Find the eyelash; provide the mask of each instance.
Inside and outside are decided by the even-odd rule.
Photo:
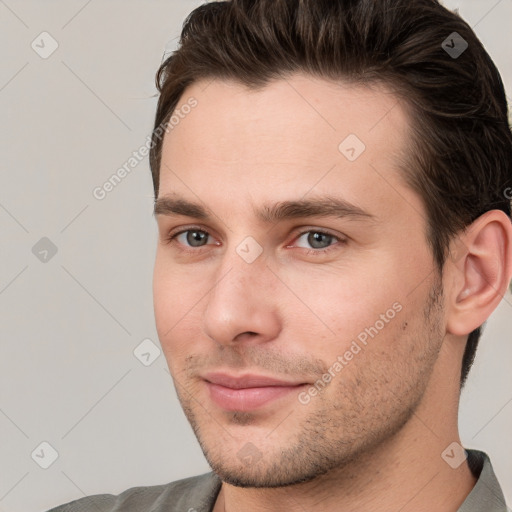
[[[177,245],[178,243],[175,239],[180,235],[192,231],[197,231],[205,234],[211,236],[206,230],[196,226],[192,226],[173,233],[172,231],[166,238],[166,243],[172,245]],[[331,237],[340,244],[345,245],[347,240],[321,229],[308,229],[299,233],[294,237],[294,241],[308,233],[319,233]],[[300,248],[309,256],[321,256],[336,248],[338,244],[334,243],[323,249],[310,249]],[[182,252],[192,254],[197,254],[203,252],[200,250],[208,246],[203,246],[195,248],[189,248],[187,245],[178,249]]]

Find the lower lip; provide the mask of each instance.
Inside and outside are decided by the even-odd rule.
[[[228,411],[247,411],[256,409],[285,396],[298,391],[305,385],[289,386],[272,386],[237,389],[230,388],[208,382],[206,382],[212,400],[221,408]]]

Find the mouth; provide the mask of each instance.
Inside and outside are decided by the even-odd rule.
[[[208,373],[202,377],[208,389],[211,400],[218,406],[224,410],[229,411],[249,411],[259,409],[266,405],[296,393],[309,384],[302,381],[287,381],[261,375],[247,374],[239,376],[235,376],[224,373]]]

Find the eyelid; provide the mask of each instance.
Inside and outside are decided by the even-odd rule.
[[[209,229],[206,228],[199,225],[188,225],[190,226],[185,225],[170,231],[164,235],[165,239],[167,243],[172,243],[175,241],[176,237],[184,233],[191,231],[198,231],[206,233],[209,237],[216,238],[212,234]],[[202,248],[198,247],[192,250],[196,252]],[[218,246],[218,243],[214,244]]]
[[[294,232],[294,236],[293,241],[297,240],[299,238],[303,235],[307,233],[320,233],[334,238],[341,242],[342,241],[347,241],[347,237],[341,234],[337,234],[326,228],[321,228],[313,226],[308,226],[304,227],[302,226],[296,229],[298,230]]]

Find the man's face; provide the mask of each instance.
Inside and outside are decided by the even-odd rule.
[[[254,92],[227,81],[199,82],[186,89],[177,109],[193,96],[198,103],[164,138],[157,219],[159,236],[154,275],[154,302],[157,330],[182,406],[213,469],[226,481],[235,485],[276,486],[306,481],[368,453],[390,440],[409,420],[429,391],[429,381],[444,337],[443,310],[432,255],[425,238],[425,211],[418,196],[403,183],[398,170],[398,159],[406,150],[409,121],[397,98],[379,87],[337,85],[298,74]],[[170,215],[177,207],[163,199],[181,199],[199,205],[207,214],[206,218],[193,211]],[[346,202],[321,215],[316,208],[329,199]],[[300,204],[276,210],[283,202],[314,202],[309,209]],[[167,238],[181,231],[169,244]]]

